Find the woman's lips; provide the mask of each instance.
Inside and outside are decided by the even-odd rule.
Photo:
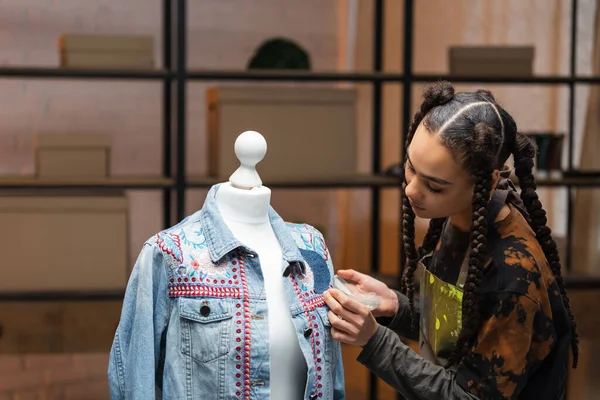
[[[425,208],[422,207],[418,205],[411,201],[410,203],[413,208],[414,209],[420,211],[425,211]]]

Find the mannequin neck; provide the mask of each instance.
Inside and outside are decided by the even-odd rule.
[[[224,220],[227,221],[248,224],[261,224],[269,221],[269,212],[271,191],[266,187],[262,186],[249,189],[240,189],[233,186],[229,181],[220,186],[215,199],[219,212]]]

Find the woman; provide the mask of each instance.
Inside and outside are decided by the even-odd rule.
[[[457,94],[449,83],[441,82],[426,89],[420,110],[416,113],[407,138],[403,198],[403,233],[406,261],[402,294],[394,292],[381,282],[355,271],[338,271],[341,277],[355,281],[358,292],[376,292],[383,300],[371,314],[368,308],[334,288],[325,293],[334,340],[363,347],[358,360],[409,399],[561,399],[564,394],[569,343],[573,353],[573,367],[577,365],[578,341],[575,323],[564,287],[556,245],[546,224],[546,214],[538,198],[532,171],[535,148],[528,138],[518,132],[514,121],[487,90]],[[422,248],[416,249],[414,236],[414,215],[431,220]],[[520,198],[507,177],[510,173],[504,166],[510,154],[514,157],[515,171],[521,189]],[[406,346],[392,330],[403,336],[419,341],[419,356]],[[413,295],[418,285],[420,292],[417,302]]]

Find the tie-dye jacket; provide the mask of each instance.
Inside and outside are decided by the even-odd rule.
[[[546,258],[529,224],[517,194],[512,189],[508,196],[510,214],[488,228],[486,264],[480,289],[480,326],[477,336],[470,342],[470,351],[459,364],[448,368],[424,360],[399,340],[397,334],[417,340],[419,333],[410,328],[410,310],[406,296],[398,294],[400,305],[398,313],[393,319],[380,319],[389,329],[381,326],[359,356],[359,360],[387,382],[402,392],[407,400],[434,399],[531,399],[558,400],[564,397],[569,347],[572,336],[569,321],[557,283]],[[469,243],[469,233],[461,232],[447,224],[427,269],[441,279],[452,284],[456,283]]]

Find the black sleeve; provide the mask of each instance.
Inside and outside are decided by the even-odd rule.
[[[415,323],[413,327],[408,297],[395,290],[394,291],[398,297],[398,305],[399,305],[397,314],[393,317],[381,317],[377,318],[377,322],[382,325],[395,332],[402,337],[417,341],[419,337],[419,301],[418,296],[415,296],[414,301],[414,313]]]
[[[433,364],[415,353],[410,347],[406,346],[394,332],[380,325],[375,334],[363,349],[357,360],[409,400],[441,399],[450,400],[473,400],[478,398],[466,392],[457,382],[454,370],[446,369],[441,366]]]

